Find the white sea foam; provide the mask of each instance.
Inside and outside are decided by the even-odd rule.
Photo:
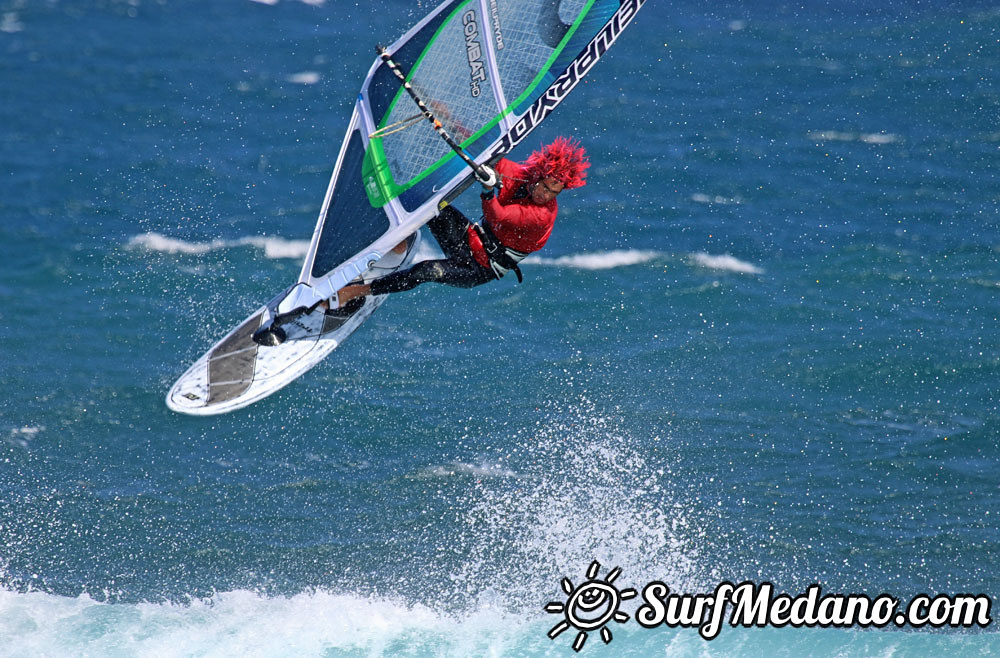
[[[24,30],[24,25],[20,20],[19,15],[15,12],[5,12],[0,20],[0,32],[9,33],[15,33]]]
[[[174,254],[180,253],[189,254],[202,254],[222,247],[226,244],[221,241],[214,241],[210,243],[193,243],[167,237],[157,233],[149,233],[132,237],[128,244],[129,248],[142,248],[152,251],[157,251]]]
[[[314,71],[303,71],[287,76],[287,81],[297,84],[309,85],[316,84],[321,78],[321,73]]]
[[[1000,289],[1000,281],[993,280],[989,279],[977,278],[973,278],[968,281],[975,285],[988,288],[995,289]]]
[[[614,251],[568,255],[555,258],[545,258],[537,256],[532,256],[525,260],[525,264],[533,264],[589,270],[599,270],[636,265],[654,260],[662,256],[661,252],[636,250],[612,250]]]
[[[187,605],[165,603],[105,604],[85,595],[73,598],[39,592],[17,593],[0,589],[0,642],[18,655],[167,656],[297,656],[348,655],[389,656],[406,646],[408,655],[495,655],[512,637],[524,634],[525,620],[484,607],[458,617],[394,600],[317,591],[288,597],[267,597],[244,590],[216,594],[210,601],[195,601]],[[547,642],[542,631],[531,635]]]
[[[886,144],[898,142],[899,138],[897,135],[889,133],[870,133],[868,134],[862,134],[859,136],[859,140],[865,143],[874,144]]]
[[[40,432],[44,431],[45,428],[41,426],[25,426],[23,427],[11,429],[6,440],[11,444],[24,448],[28,447],[30,441],[34,439]]]
[[[741,199],[737,197],[726,197],[719,195],[710,195],[702,193],[696,193],[691,195],[692,200],[699,203],[722,205],[736,205],[742,203]]]
[[[883,132],[875,133],[866,133],[842,132],[830,130],[824,131],[810,131],[807,136],[811,139],[818,142],[841,141],[845,142],[858,141],[865,143],[878,145],[894,143],[901,141],[900,136],[893,133],[887,133]]]
[[[760,274],[765,273],[763,269],[755,265],[738,259],[730,255],[713,255],[702,252],[691,254],[691,260],[696,264],[702,267],[719,270],[750,274]]]
[[[361,656],[374,658],[435,656],[440,658],[598,655],[613,656],[669,655],[675,658],[720,658],[737,655],[880,656],[948,654],[957,655],[992,655],[996,641],[993,633],[873,633],[850,629],[768,628],[746,629],[724,625],[719,638],[705,643],[694,628],[640,628],[630,611],[628,622],[607,624],[614,635],[608,648],[593,631],[580,654],[571,652],[577,629],[570,629],[552,640],[546,635],[562,618],[539,610],[525,616],[485,605],[455,616],[389,599],[317,592],[285,597],[267,597],[248,591],[219,592],[210,600],[183,605],[166,603],[102,604],[88,596],[66,597],[38,592],[18,593],[0,589],[0,654],[15,656],[82,656],[229,657],[308,658],[324,656]],[[622,588],[629,572],[623,572],[615,584]],[[571,582],[578,583],[583,575],[569,574]],[[557,583],[552,598],[562,597]],[[708,591],[702,586],[690,592]]]
[[[202,254],[216,250],[249,246],[257,247],[264,251],[265,257],[273,259],[282,259],[286,258],[297,259],[304,258],[309,248],[309,241],[295,241],[274,237],[248,237],[235,240],[215,240],[208,242],[190,242],[167,237],[157,233],[148,233],[132,237],[128,244],[128,248],[138,248],[174,254]]]
[[[306,240],[288,240],[272,237],[249,237],[237,241],[236,246],[250,245],[263,249],[266,257],[273,259],[301,259],[305,257],[311,243]]]

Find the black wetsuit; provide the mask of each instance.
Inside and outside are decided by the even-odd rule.
[[[370,285],[372,295],[381,295],[409,290],[420,284],[428,282],[440,283],[463,288],[471,288],[497,279],[492,270],[482,267],[473,257],[468,238],[469,220],[460,212],[449,205],[442,209],[440,214],[430,220],[427,225],[447,258],[440,260],[423,261],[406,270],[400,271],[375,280]]]

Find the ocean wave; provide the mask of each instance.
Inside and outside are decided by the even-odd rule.
[[[171,238],[154,232],[135,236],[128,243],[128,247],[134,249],[143,249],[173,254],[190,254],[197,255],[223,249],[251,246],[262,249],[266,258],[275,259],[299,259],[304,258],[311,242],[302,240],[287,240],[275,237],[248,237],[235,240],[215,240],[208,242],[192,242]]]
[[[0,638],[20,655],[313,656],[346,653],[353,655],[394,655],[404,646],[409,655],[488,655],[506,644],[511,636],[524,633],[525,620],[485,607],[459,617],[392,599],[317,591],[285,597],[269,597],[250,591],[230,591],[185,604],[161,603],[111,604],[98,601],[85,594],[73,598],[40,592],[14,592],[0,589]],[[539,632],[539,640],[548,640]]]
[[[753,274],[763,274],[765,270],[755,265],[738,259],[730,255],[713,255],[702,252],[691,254],[691,259],[695,264],[706,268],[740,273]]]
[[[992,289],[1000,289],[1000,281],[993,280],[989,279],[977,278],[969,279],[969,283],[974,285]]]
[[[824,131],[810,131],[807,136],[812,140],[821,142],[836,141],[841,141],[845,142],[858,141],[865,143],[878,145],[896,143],[902,140],[900,136],[893,133],[877,132],[879,133],[866,133],[844,132],[829,130]]]
[[[615,250],[607,252],[600,252],[569,255],[553,258],[546,258],[535,256],[530,257],[523,262],[527,264],[532,264],[588,270],[597,270],[610,269],[646,263],[656,259],[662,256],[661,252],[637,250]]]
[[[450,614],[388,598],[316,591],[285,597],[270,597],[249,591],[225,592],[186,604],[162,603],[107,604],[87,596],[67,597],[39,592],[14,592],[0,589],[0,639],[13,655],[44,656],[202,656],[210,658],[236,655],[273,657],[356,656],[379,658],[390,656],[482,656],[571,655],[576,628],[549,638],[561,617],[540,610],[530,615],[513,614],[485,603],[466,613]],[[718,638],[706,643],[692,627],[645,629],[636,624],[632,610],[627,621],[607,624],[613,632],[607,648],[594,630],[579,655],[660,656],[715,658],[738,655],[796,655],[800,657],[867,654],[871,656],[924,655],[946,652],[959,655],[990,655],[997,634],[870,632],[853,629],[778,628],[746,629],[724,624]],[[551,598],[563,596],[557,584]]]

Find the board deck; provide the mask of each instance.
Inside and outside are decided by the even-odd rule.
[[[266,317],[267,305],[261,307],[217,343],[188,369],[176,382],[167,394],[166,405],[174,411],[194,415],[214,415],[237,410],[265,398],[292,382],[324,359],[371,316],[387,296],[368,296],[358,310],[346,317],[330,315],[319,308],[282,326],[288,337],[278,346],[261,346],[251,339]],[[402,255],[391,253],[375,264],[364,278],[368,281],[412,264],[418,250],[419,232],[410,241],[406,253]]]

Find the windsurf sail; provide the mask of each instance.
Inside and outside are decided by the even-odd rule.
[[[629,25],[646,0],[446,0],[384,52],[406,73],[406,80],[461,149],[478,164],[495,162],[519,144],[569,93]],[[472,181],[473,171],[426,121],[419,121],[418,109],[382,56],[376,59],[363,84],[327,190],[309,250],[298,281],[272,312],[275,317],[312,307],[360,275],[437,213],[442,202],[455,198]]]

